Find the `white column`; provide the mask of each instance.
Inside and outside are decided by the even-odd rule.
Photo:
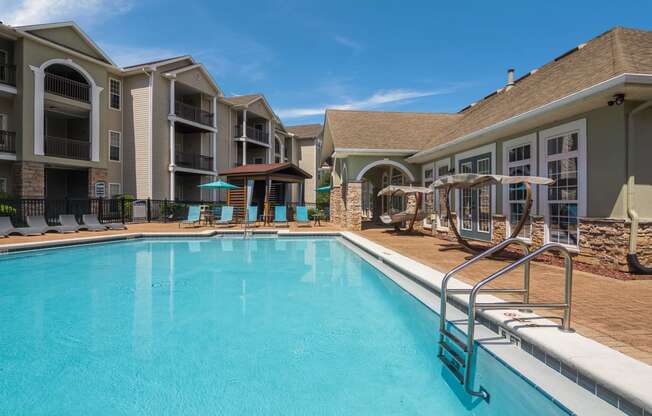
[[[91,94],[92,98],[91,107],[91,160],[98,163],[100,160],[100,139],[101,141],[100,132],[100,94],[103,88],[99,87],[94,83],[92,83],[92,89]]]
[[[280,156],[280,161],[282,162],[284,161],[285,149],[285,142],[286,138],[284,138],[281,142],[280,140],[281,145],[279,150]]]
[[[218,154],[217,149],[217,133],[218,125],[217,114],[218,116],[217,107],[217,97],[215,96],[212,100],[213,122],[213,126],[215,130],[211,135],[212,144],[213,166],[213,171],[217,172],[217,158]]]
[[[175,199],[175,171],[176,167],[175,162],[175,123],[172,119],[169,122],[169,148],[170,156],[169,154],[170,162],[169,166],[170,178],[170,188],[169,192],[171,201]]]
[[[175,79],[171,78],[170,81],[169,91],[170,97],[170,115],[175,115]]]
[[[273,163],[274,153],[274,149],[275,145],[274,140],[272,128],[272,121],[268,120],[267,124],[268,128],[268,142],[269,146],[267,150],[268,157],[267,158],[267,163]]]
[[[247,164],[247,154],[246,129],[247,111],[245,108],[243,111],[242,133],[242,164],[245,165]]]
[[[31,66],[30,67],[34,73],[34,151],[34,155],[44,155],[44,78],[45,74],[43,70],[37,67]]]

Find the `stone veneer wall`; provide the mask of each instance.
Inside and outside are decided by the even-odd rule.
[[[506,239],[507,235],[507,228],[506,217],[503,215],[492,215],[492,243],[497,243]]]
[[[354,181],[347,184],[346,193],[345,209],[346,219],[346,228],[351,230],[358,231],[362,229],[362,181]]]
[[[95,192],[95,184],[98,182],[105,182],[105,189],[106,197],[110,196],[109,195],[108,182],[108,174],[107,169],[103,168],[89,168],[88,173],[88,181],[89,191],[88,195],[92,198],[96,197]]]
[[[342,197],[341,186],[334,186],[331,188],[330,195],[329,205],[330,209],[330,222],[339,226],[344,226],[343,221],[343,213],[344,213]]]
[[[14,163],[13,167],[14,187],[14,192],[18,198],[45,198],[45,168],[43,163],[22,161]]]

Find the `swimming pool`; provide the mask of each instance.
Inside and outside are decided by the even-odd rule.
[[[490,385],[491,401],[471,400],[437,358],[438,316],[335,238],[193,238],[168,240],[155,239],[71,247],[2,256],[0,264],[0,414],[175,414],[382,415],[564,415],[566,410],[480,348],[476,378],[482,385]]]

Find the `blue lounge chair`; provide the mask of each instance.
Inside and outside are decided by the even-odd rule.
[[[297,225],[306,225],[310,226],[310,221],[308,215],[308,211],[306,206],[297,206],[296,209],[295,222],[296,220]]]
[[[282,224],[287,226],[288,225],[287,216],[287,210],[286,206],[275,206],[274,221],[274,225],[280,225]]]
[[[249,206],[247,209],[247,213],[246,224],[249,225],[256,225],[258,220],[258,206]]]
[[[233,223],[233,210],[234,210],[232,206],[224,206],[221,210],[220,219],[216,221],[217,226],[218,225],[232,225]]]
[[[188,211],[187,218],[186,219],[179,222],[179,226],[180,228],[182,224],[187,224],[194,225],[198,224],[200,222],[201,216],[200,206],[196,205],[192,205],[193,206],[190,206]]]

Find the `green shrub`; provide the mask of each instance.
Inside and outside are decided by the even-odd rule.
[[[9,205],[4,204],[0,204],[0,216],[10,216],[15,215],[16,211],[17,210],[13,207]]]

